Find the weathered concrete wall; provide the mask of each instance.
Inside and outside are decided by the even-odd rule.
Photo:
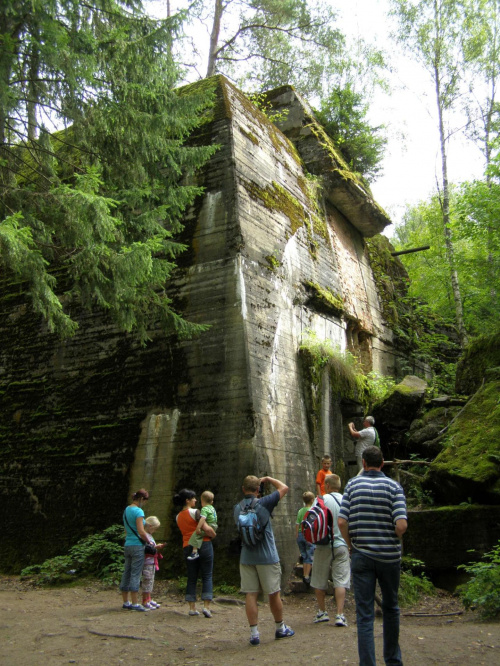
[[[1,543],[0,566],[8,569],[64,551],[77,537],[120,520],[129,490],[145,485],[153,494],[147,510],[162,520],[160,538],[172,539],[167,562],[180,552],[180,538],[174,526],[173,492],[183,487],[213,490],[221,524],[216,543],[216,571],[231,565],[226,546],[234,535],[231,509],[239,497],[241,482],[247,473],[268,474],[287,482],[291,491],[275,512],[274,527],[286,574],[296,560],[293,525],[303,491],[312,488],[322,452],[331,450],[337,463],[352,458],[352,445],[344,438],[346,409],[341,396],[323,399],[321,432],[314,441],[310,437],[298,348],[306,330],[362,353],[366,367],[381,370],[391,364],[391,333],[384,322],[362,234],[379,232],[387,218],[350,182],[349,198],[341,198],[341,175],[334,180],[335,196],[314,196],[315,181],[309,177],[304,162],[314,163],[314,133],[301,142],[302,126],[296,128],[295,146],[235,88],[219,77],[214,118],[198,139],[221,145],[201,176],[206,192],[187,214],[183,240],[190,246],[169,289],[189,320],[211,324],[211,329],[194,341],[181,341],[154,333],[152,342],[141,350],[128,336],[115,332],[100,315],[78,315],[82,328],[73,340],[62,344],[46,332],[40,322],[27,312],[22,294],[5,291],[0,322],[1,457],[2,533],[16,534],[20,524],[30,539],[21,553],[16,542]],[[343,302],[342,312],[323,312],[313,301],[308,283],[332,290]],[[355,226],[346,218],[355,191]]]

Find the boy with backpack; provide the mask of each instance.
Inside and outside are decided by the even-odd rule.
[[[341,482],[339,476],[333,473],[325,478],[325,492],[321,501],[332,516],[327,516],[330,529],[329,539],[323,538],[321,543],[317,543],[314,556],[314,565],[312,569],[311,585],[314,589],[319,609],[314,621],[316,623],[330,621],[326,608],[326,593],[330,572],[334,587],[334,591],[337,614],[335,620],[335,626],[348,626],[343,612],[346,593],[346,589],[350,588],[350,570],[349,551],[346,542],[341,534],[337,523],[342,497],[340,493]],[[309,519],[307,513],[302,524],[309,523],[314,528],[318,521]],[[306,526],[303,530],[306,539],[315,537],[310,535],[311,530]],[[317,511],[319,518],[321,518],[321,512]],[[325,540],[329,540],[327,544],[322,545]],[[323,532],[317,535],[322,536]]]
[[[281,568],[270,519],[273,510],[288,491],[288,486],[276,479],[267,476],[262,478],[250,475],[244,478],[242,489],[245,498],[234,507],[234,517],[242,542],[240,561],[241,591],[246,595],[245,607],[250,629],[250,645],[255,646],[261,644],[258,626],[258,609],[257,600],[260,589],[269,597],[270,609],[276,623],[275,638],[280,639],[294,636],[294,631],[283,622],[283,605],[280,597],[281,577]],[[276,489],[269,495],[259,498],[261,484],[269,483]]]

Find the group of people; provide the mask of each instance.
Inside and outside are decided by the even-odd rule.
[[[361,452],[361,473],[349,480],[342,495],[340,477],[330,471],[331,459],[325,457],[317,477],[317,493],[333,516],[333,530],[331,544],[311,546],[302,536],[300,526],[305,514],[316,500],[313,493],[303,493],[304,505],[297,515],[297,538],[304,565],[304,580],[314,588],[318,607],[314,622],[330,621],[326,606],[326,593],[330,576],[333,582],[336,609],[335,626],[347,626],[344,610],[345,597],[352,576],[356,609],[359,659],[361,666],[375,666],[374,622],[375,586],[379,583],[382,595],[384,661],[388,665],[397,666],[402,664],[399,642],[399,617],[398,594],[401,559],[401,539],[407,528],[406,502],[402,487],[382,472],[383,458],[379,447],[367,444]],[[189,615],[201,615],[196,608],[196,582],[201,574],[203,615],[211,618],[213,554],[212,539],[216,536],[217,515],[213,506],[214,496],[209,490],[201,494],[202,511],[196,509],[197,498],[193,490],[184,489],[174,496],[174,504],[180,507],[176,522],[182,534],[184,556],[187,568],[186,600],[189,605]],[[281,565],[271,522],[268,518],[261,526],[262,532],[256,544],[242,543],[240,558],[241,591],[245,594],[245,608],[250,630],[249,642],[253,647],[260,644],[257,598],[261,591],[268,596],[270,609],[275,623],[275,639],[294,637],[295,631],[284,622],[281,595]],[[158,606],[151,598],[151,577],[144,574],[147,558],[144,553],[144,543],[154,541],[151,535],[160,523],[144,518],[143,503],[149,498],[146,490],[139,490],[123,515],[127,535],[125,543],[125,569],[120,587],[123,597],[123,608],[148,610]],[[271,517],[273,510],[290,489],[282,481],[268,476],[261,478],[251,475],[242,480],[243,499],[233,508],[236,526],[243,508],[254,510],[258,502],[263,515]],[[143,604],[137,602],[141,574],[143,582]],[[268,495],[262,492],[266,484],[274,488]],[[365,417],[365,428],[374,425]],[[154,558],[152,565],[153,575],[157,562]],[[159,551],[165,544],[156,544]]]

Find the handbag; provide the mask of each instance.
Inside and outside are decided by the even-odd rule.
[[[145,544],[144,549],[145,555],[157,555],[157,549],[155,545],[148,542]],[[143,540],[138,534],[136,530],[132,527],[128,521],[126,516],[126,512],[124,511],[123,517],[129,528],[137,537],[142,543]]]
[[[150,543],[146,543],[148,544],[145,544],[145,555],[156,555],[157,553],[157,549],[155,545]]]

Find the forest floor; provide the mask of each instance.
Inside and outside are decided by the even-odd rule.
[[[45,589],[30,587],[18,577],[0,577],[0,663],[6,666],[50,666],[70,663],[104,665],[143,663],[210,666],[251,662],[262,664],[286,663],[295,666],[307,664],[358,665],[354,599],[349,592],[346,605],[347,628],[335,627],[333,622],[312,624],[317,609],[312,593],[284,596],[284,619],[296,632],[295,636],[278,642],[274,638],[274,626],[267,603],[261,602],[259,611],[261,642],[259,648],[248,645],[249,634],[241,595],[217,597],[212,606],[213,618],[190,617],[181,595],[166,582],[157,581],[155,597],[162,605],[160,609],[145,614],[121,609],[121,597],[116,590],[104,589],[94,582],[83,586]],[[402,610],[400,642],[405,666],[427,666],[434,664],[486,665],[500,664],[500,623],[480,622],[475,612],[465,612],[458,599],[440,590],[437,596],[423,598],[418,605]],[[382,665],[382,618],[376,617],[375,628],[377,662]],[[327,608],[334,618],[331,598]]]

